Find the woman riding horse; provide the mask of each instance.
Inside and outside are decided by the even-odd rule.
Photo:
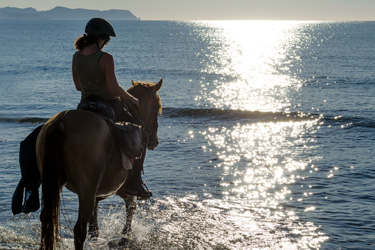
[[[139,100],[119,86],[115,73],[113,56],[106,52],[102,51],[103,47],[108,44],[111,36],[115,38],[116,34],[112,26],[107,20],[100,18],[93,18],[87,24],[85,30],[85,34],[76,40],[75,45],[77,51],[73,56],[72,69],[73,79],[77,90],[81,92],[81,101],[90,100],[101,100],[111,105],[115,113],[115,121],[126,121],[141,125],[136,114],[131,115],[124,107],[122,100],[129,101],[137,106],[139,105]],[[142,158],[133,164],[132,176],[127,184],[128,191],[130,195],[134,195],[143,200],[148,199],[152,196],[151,192],[145,190],[141,175],[143,164]]]
[[[127,101],[136,106],[139,106],[139,100],[119,86],[115,73],[113,56],[106,52],[102,51],[103,47],[109,42],[111,36],[115,37],[116,35],[112,26],[107,20],[99,18],[93,18],[87,24],[85,30],[85,34],[76,40],[75,45],[77,52],[73,55],[72,68],[72,74],[76,89],[81,92],[81,104],[87,101],[92,102],[100,101],[106,103],[111,106],[115,114],[114,121],[125,121],[140,125],[142,125],[138,114],[125,106],[129,105],[125,102]],[[22,177],[14,193],[12,200],[12,208],[13,214],[34,212],[40,208],[39,197],[40,176],[37,167],[35,152],[35,147],[36,139],[42,126],[40,126],[20,143],[20,164]],[[137,196],[139,200],[145,200],[151,197],[152,193],[145,189],[141,175],[143,168],[144,156],[143,158],[134,161],[131,176],[127,182],[127,191],[130,195]],[[24,188],[25,190],[25,200],[23,206],[22,203]]]

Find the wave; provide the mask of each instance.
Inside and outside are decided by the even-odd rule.
[[[167,118],[180,119],[193,119],[213,121],[213,120],[226,121],[253,122],[269,122],[292,121],[296,121],[320,120],[327,125],[350,125],[348,127],[356,127],[375,128],[375,120],[364,117],[347,117],[330,115],[326,115],[314,113],[290,112],[265,112],[257,111],[235,110],[230,110],[210,108],[167,108],[163,108],[163,113],[161,119]],[[0,122],[14,123],[37,124],[44,123],[50,118],[40,117],[0,117]]]
[[[327,124],[347,125],[348,125],[352,127],[358,127],[371,128],[375,128],[375,120],[369,118],[363,117],[352,117],[334,116],[326,116],[325,115],[324,120]]]
[[[198,118],[214,120],[240,120],[244,119],[263,120],[276,120],[309,119],[315,119],[320,117],[320,114],[307,114],[299,112],[293,112],[289,113],[285,112],[263,112],[257,111],[235,110],[229,110],[210,108],[200,108],[196,109],[192,108],[164,108],[163,106],[162,118]],[[5,117],[0,116],[0,122],[19,123],[42,123],[46,122],[50,118],[40,117]]]
[[[0,117],[0,122],[17,123],[35,124],[44,123],[48,120],[48,118],[36,117],[24,117],[20,118],[14,117]]]
[[[239,120],[250,119],[260,121],[269,121],[292,120],[305,120],[316,119],[320,117],[320,114],[308,114],[297,112],[263,112],[257,111],[235,110],[229,110],[210,108],[197,109],[187,108],[163,108],[163,117],[170,118],[182,118],[186,117],[191,118],[198,118],[214,120]]]
[[[321,120],[323,124],[332,125],[350,125],[347,127],[356,127],[375,128],[375,120],[365,117],[348,117],[328,115],[314,113],[292,112],[264,112],[256,111],[234,110],[229,110],[210,108],[195,109],[189,108],[163,108],[163,117],[168,118],[188,118],[212,120],[235,121],[269,122],[292,121]]]

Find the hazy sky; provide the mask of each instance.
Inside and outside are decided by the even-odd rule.
[[[38,10],[48,10],[57,6],[61,6],[71,8],[79,8],[103,10],[114,9],[126,9],[131,11],[135,15],[144,20],[214,20],[261,19],[284,20],[284,19],[295,20],[375,20],[375,0],[31,0],[0,0],[0,7],[6,7],[6,6],[23,8],[32,7]]]

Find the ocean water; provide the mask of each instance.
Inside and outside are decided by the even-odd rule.
[[[139,202],[133,222],[133,231],[128,248],[133,249],[375,249],[375,117],[375,22],[225,21],[197,22],[138,21],[113,21],[117,35],[104,49],[114,55],[118,80],[124,88],[129,88],[132,80],[156,82],[163,78],[163,86],[159,93],[163,103],[163,112],[159,119],[160,146],[147,154],[144,179],[155,196],[148,202]],[[74,39],[83,33],[85,21],[1,21],[0,52],[0,249],[38,249],[40,238],[39,211],[31,214],[13,216],[11,212],[11,197],[20,177],[18,158],[19,142],[37,126],[59,111],[75,108],[81,95],[75,90],[71,75],[71,62]],[[111,197],[101,203],[99,214],[101,235],[98,241],[86,240],[85,249],[109,249],[108,242],[119,238],[125,219],[124,203],[119,197]],[[77,197],[65,189],[62,194],[61,218],[61,249],[74,249],[72,231],[77,215]]]

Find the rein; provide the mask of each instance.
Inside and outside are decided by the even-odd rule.
[[[152,129],[144,123],[142,119],[140,119],[141,124],[142,126],[146,132],[148,137],[150,137],[155,134],[157,133],[158,125],[157,114],[158,116],[158,110],[154,107],[156,107],[155,103],[155,99],[152,93],[152,90],[147,86],[143,85],[148,91],[150,95],[150,97],[152,101],[153,110],[153,114],[154,124],[156,124],[155,128]],[[134,105],[139,117],[141,118],[142,117],[140,112],[138,106]]]

